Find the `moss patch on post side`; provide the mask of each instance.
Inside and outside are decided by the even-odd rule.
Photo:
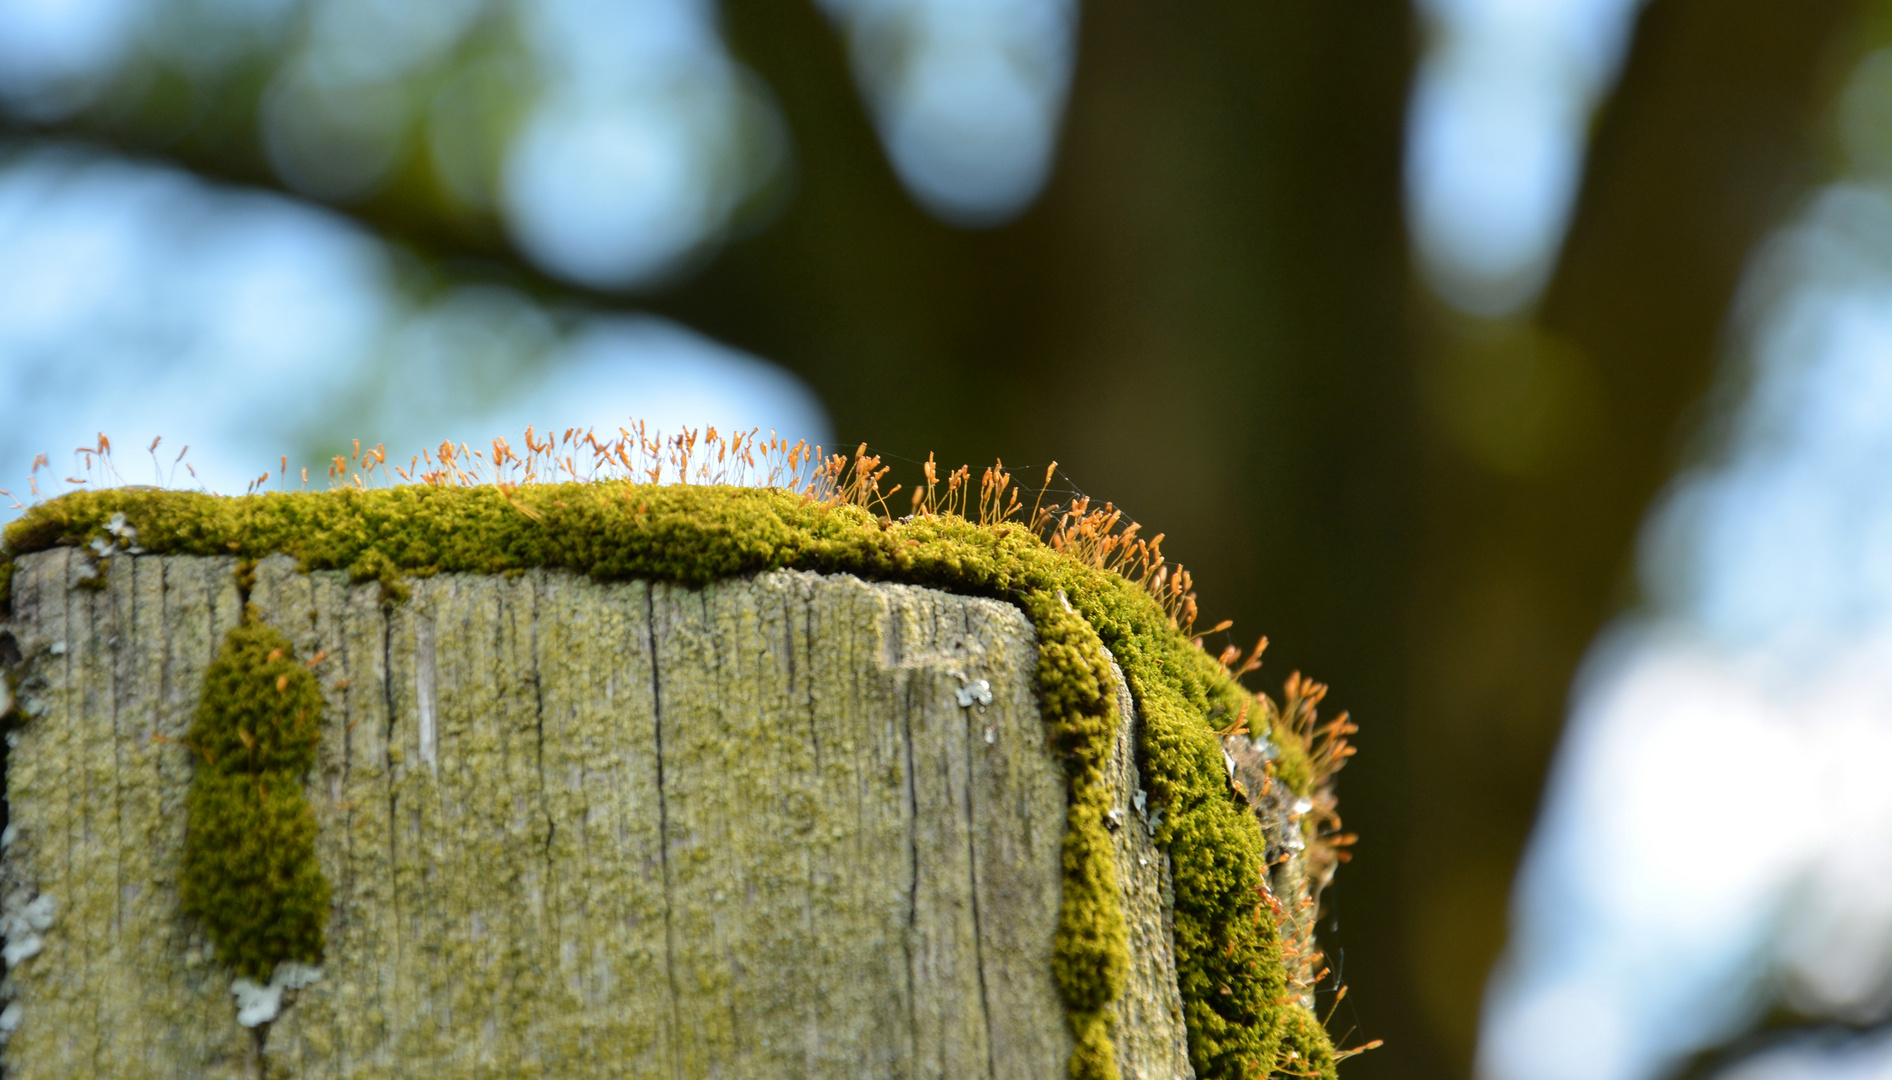
[[[315,856],[316,820],[303,792],[302,779],[313,764],[320,735],[323,701],[317,681],[295,657],[287,639],[246,612],[245,622],[231,630],[206,674],[203,694],[187,743],[197,759],[187,799],[188,822],[180,887],[183,911],[203,923],[221,961],[241,976],[264,982],[281,962],[320,963],[331,892]]]
[[[979,525],[949,514],[885,521],[850,503],[830,504],[774,489],[600,481],[511,488],[415,486],[222,498],[198,493],[121,489],[74,493],[35,507],[4,531],[7,553],[86,545],[122,512],[147,552],[259,558],[278,552],[296,557],[304,570],[346,569],[356,581],[378,580],[398,600],[402,576],[562,567],[603,580],[648,579],[694,584],[781,568],[837,572],[1007,600],[1023,608],[1038,632],[1040,710],[1067,765],[1069,792],[1062,905],[1053,966],[1078,1044],[1070,1066],[1074,1078],[1115,1079],[1106,1008],[1122,989],[1129,954],[1105,816],[1102,770],[1119,717],[1109,683],[1110,658],[1118,662],[1145,722],[1138,761],[1153,802],[1165,811],[1155,838],[1172,856],[1178,977],[1193,1064],[1201,1080],[1334,1075],[1334,1051],[1318,1020],[1294,1000],[1275,918],[1265,903],[1266,854],[1261,826],[1231,790],[1217,729],[1244,715],[1253,697],[1216,661],[1179,632],[1149,593],[1126,579],[1054,551],[1018,524]],[[1314,770],[1293,733],[1281,731],[1275,775],[1305,795]]]

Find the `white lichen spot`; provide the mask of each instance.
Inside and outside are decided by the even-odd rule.
[[[0,830],[0,849],[11,847],[17,836],[17,824],[10,823],[2,830]]]
[[[283,987],[273,982],[261,986],[246,977],[240,977],[232,982],[231,991],[235,999],[238,1023],[245,1027],[253,1027],[275,1019],[280,1010]]]
[[[993,696],[989,681],[984,679],[975,679],[961,686],[957,691],[956,698],[958,705],[963,708],[970,708],[976,706],[983,708],[992,704]]]
[[[26,890],[18,889],[11,893],[0,907],[0,932],[5,938],[4,948],[0,948],[0,957],[9,968],[40,953],[44,947],[43,934],[54,922],[55,901],[48,893],[29,898]]]
[[[272,978],[272,982],[280,980],[287,989],[300,990],[320,980],[323,973],[319,966],[290,962],[279,965]]]
[[[43,698],[22,692],[17,701],[17,705],[19,712],[30,718],[36,719],[45,716],[49,710],[49,706]],[[8,745],[17,745],[15,742]]]
[[[127,547],[135,546],[137,535],[137,530],[126,522],[125,514],[121,513],[114,513],[106,526],[106,530],[121,541]]]
[[[285,992],[301,989],[319,980],[322,974],[320,967],[293,962],[285,962],[277,965],[268,983],[260,985],[249,978],[239,977],[233,981],[231,988],[237,1010],[237,1022],[248,1029],[272,1021],[280,1015]]]
[[[416,621],[415,684],[420,756],[423,762],[437,773],[435,698],[436,659],[432,623],[423,618]]]
[[[48,651],[52,656],[60,656],[65,654],[66,650],[66,643],[63,641],[56,641],[49,646]]]
[[[104,528],[115,539],[109,540],[103,537],[95,537],[87,545],[97,559],[105,559],[121,552],[136,555],[144,550],[136,544],[137,530],[127,523],[123,513],[115,513]],[[96,576],[96,567],[81,568],[80,575],[82,580]]]
[[[20,1003],[16,1001],[8,1004],[0,1013],[0,1043],[7,1041],[13,1033],[17,1031],[23,1019],[23,1009]]]

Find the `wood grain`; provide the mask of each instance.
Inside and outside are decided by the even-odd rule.
[[[1036,1078],[1062,1076],[1072,1043],[1050,972],[1065,806],[1063,766],[1048,749],[1036,708],[1034,632],[1007,603],[788,570],[696,588],[638,582],[600,583],[561,571],[420,578],[398,606],[338,573],[300,574],[281,556],[258,564],[249,601],[315,665],[327,702],[324,745],[306,787],[319,819],[318,855],[335,891],[324,974],[263,1028],[238,1026],[226,973],[178,911],[176,879],[191,761],[183,744],[206,666],[242,609],[232,560],[117,555],[99,590],[79,586],[86,558],[62,549],[21,558],[10,625],[24,659],[7,778],[12,819],[3,866],[9,912],[47,896],[55,912],[40,949],[8,971],[7,1002],[17,1025],[3,1051],[8,1077],[736,1077],[839,1076]],[[1124,1077],[1190,1077],[1171,953],[1166,862],[1135,807],[1134,712],[1127,696],[1110,779],[1124,825],[1114,833],[1135,962],[1114,1030]],[[990,704],[959,704],[976,679],[989,684]]]

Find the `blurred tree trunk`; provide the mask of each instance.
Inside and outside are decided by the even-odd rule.
[[[1408,849],[1404,896],[1421,1003],[1461,1064],[1470,1049],[1484,975],[1501,944],[1507,885],[1532,822],[1576,667],[1604,624],[1634,600],[1633,557],[1638,528],[1700,422],[1704,394],[1723,354],[1730,304],[1754,246],[1807,192],[1818,154],[1815,139],[1836,76],[1844,74],[1862,9],[1857,0],[1655,0],[1643,12],[1620,85],[1599,119],[1573,227],[1541,309],[1532,349],[1564,359],[1566,386],[1545,389],[1561,451],[1533,476],[1503,477],[1437,447],[1426,470],[1426,538],[1411,611],[1413,774],[1430,778]],[[1447,324],[1436,331],[1430,365],[1449,364],[1455,331]]]

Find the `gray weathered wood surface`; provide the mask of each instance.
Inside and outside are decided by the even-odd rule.
[[[1019,611],[999,602],[834,576],[779,572],[699,588],[594,581],[559,571],[418,579],[408,602],[384,609],[377,587],[265,559],[250,600],[315,666],[329,705],[319,764],[307,782],[334,902],[323,974],[264,1028],[238,1026],[228,975],[178,911],[177,880],[191,761],[183,745],[207,665],[242,608],[231,559],[116,555],[100,589],[77,588],[87,557],[64,549],[23,557],[12,590],[22,722],[10,737],[3,918],[8,939],[6,1076],[43,1077],[1057,1077],[1071,1045],[1049,966],[1059,895],[1065,785],[1035,709],[1033,631]],[[1126,826],[1114,834],[1136,964],[1114,1028],[1125,1078],[1189,1077],[1167,918],[1165,861],[1135,810],[1134,732],[1125,724],[1111,772]],[[991,704],[961,706],[962,687],[987,680]]]

